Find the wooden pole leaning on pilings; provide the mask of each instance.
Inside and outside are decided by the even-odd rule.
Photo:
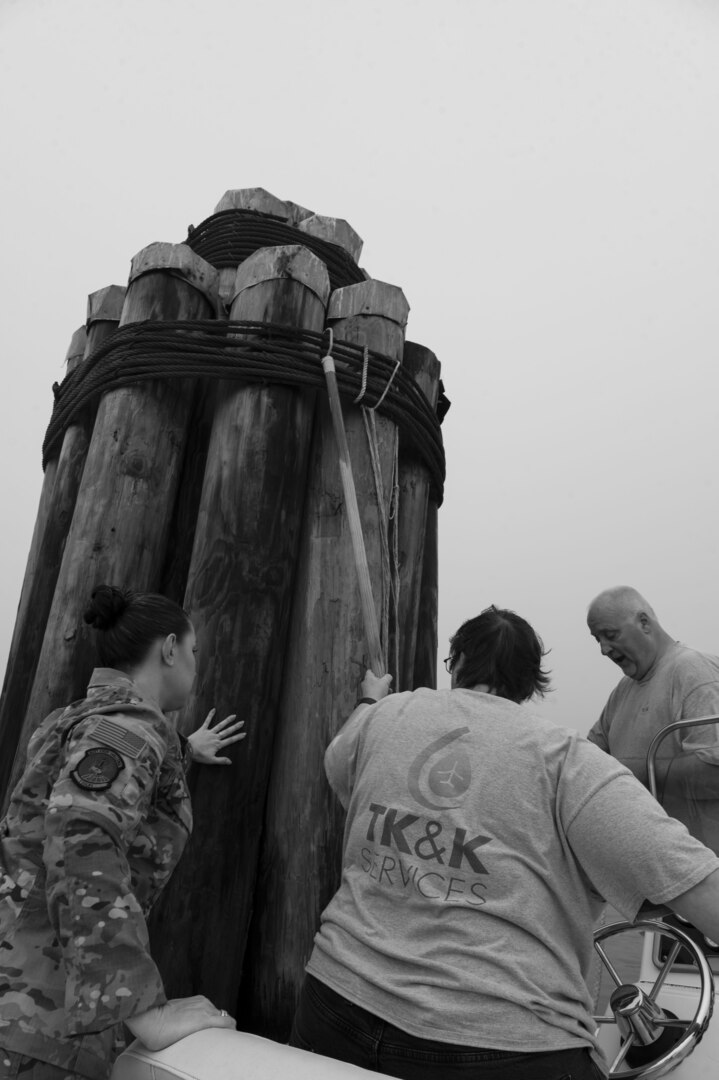
[[[204,993],[217,1005],[234,1013],[252,907],[255,872],[259,855],[265,799],[282,681],[293,584],[305,494],[315,392],[281,385],[259,386],[228,382],[219,384],[184,606],[197,629],[200,673],[189,702],[180,715],[179,726],[187,735],[216,706],[218,719],[233,711],[245,722],[246,737],[229,768],[197,769],[192,781],[196,831],[152,923],[153,951],[171,996]],[[230,319],[267,322],[305,330],[322,330],[330,287],[326,266],[301,245],[261,248],[238,269]]]
[[[157,590],[168,541],[168,528],[177,491],[193,391],[193,380],[163,379],[160,373],[157,379],[108,391],[100,401],[73,517],[64,552],[13,771],[14,778],[21,767],[29,734],[48,712],[83,694],[95,660],[92,637],[81,616],[94,586],[103,582],[125,586],[140,591]],[[217,272],[184,245],[152,244],[133,259],[120,326],[145,320],[164,321],[214,317],[217,303]]]
[[[394,632],[398,634],[397,649],[399,660],[396,691],[415,689],[414,677],[415,657],[420,623],[421,589],[424,550],[431,485],[429,470],[416,449],[401,431],[399,443],[399,506],[395,523],[399,566],[399,596],[397,625]],[[439,390],[440,365],[434,353],[424,346],[407,341],[404,348],[403,371],[411,376],[432,406],[436,407]]]
[[[39,641],[33,649],[31,639],[39,632],[41,642],[52,594],[53,580],[48,597],[46,591],[41,590],[38,598],[37,582],[43,571],[43,557],[41,553],[49,522],[53,519],[52,501],[56,478],[65,447],[65,440],[61,452],[46,463],[36,519],[25,571],[0,699],[0,805],[4,805],[4,801],[28,695],[30,691],[36,663]],[[84,325],[73,334],[66,356],[66,372],[71,372],[82,362],[87,344],[87,331]],[[81,436],[87,444],[87,434],[81,426]],[[68,443],[73,442],[73,435],[66,433]],[[45,608],[38,610],[38,600]]]
[[[278,727],[268,793],[262,856],[239,1008],[251,1030],[286,1041],[320,912],[337,886],[340,867],[343,815],[323,776],[324,749],[353,708],[368,661],[362,613],[340,477],[337,448],[327,401],[323,399],[317,410]],[[383,500],[378,498],[365,424],[359,409],[344,401],[345,422],[377,612],[384,610],[388,585],[383,572],[381,525],[389,516],[397,435],[395,424],[377,415],[377,459],[384,486]],[[395,360],[401,360],[408,305],[400,289],[380,282],[369,281],[338,290],[329,298],[328,321],[336,338],[364,344]]]
[[[337,448],[345,511],[347,516],[363,619],[363,623],[370,668],[379,676],[385,674],[385,666],[378,615],[374,605],[372,586],[353,476],[351,457],[349,451],[336,376],[334,357],[329,353],[321,360],[326,379],[328,398]]]

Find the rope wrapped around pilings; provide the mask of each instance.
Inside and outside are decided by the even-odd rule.
[[[149,380],[174,378],[234,380],[248,384],[293,386],[308,389],[324,389],[324,377],[320,359],[327,352],[328,332],[311,331],[262,322],[215,320],[190,320],[171,322],[139,322],[120,328],[59,384],[54,384],[55,404],[43,444],[43,467],[58,453],[65,429],[99,396],[111,390]],[[391,360],[381,354],[357,344],[335,338],[332,347],[340,394],[351,403],[361,389],[365,368],[366,386],[362,401],[363,408],[374,408],[395,423],[429,471],[436,502],[441,505],[445,475],[445,457],[439,420],[449,405],[443,397],[435,411],[414,380]],[[364,364],[366,351],[370,362]]]
[[[276,218],[253,210],[229,209],[210,216],[197,227],[191,227],[184,243],[198,255],[217,269],[236,267],[261,247],[288,245],[302,245],[318,256],[327,266],[331,290],[365,281],[367,276],[357,265],[348,252],[338,245],[300,230]]]

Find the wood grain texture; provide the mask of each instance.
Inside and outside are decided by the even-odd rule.
[[[356,263],[359,259],[363,246],[363,240],[346,220],[322,215],[314,214],[301,220],[297,226],[300,231],[338,245],[348,252]]]
[[[413,686],[417,688],[423,686],[436,690],[437,682],[438,650],[438,628],[437,623],[438,601],[438,509],[437,504],[431,497],[428,504],[423,553],[421,591],[417,627],[413,681]]]
[[[69,524],[64,491],[66,484],[65,475],[69,469],[73,476],[84,464],[88,435],[85,423],[80,423],[68,429],[59,455],[47,462],[39,502],[0,698],[0,804],[5,805],[10,775],[35,670],[39,648],[43,637],[57,572],[48,566],[48,534],[59,533],[63,545]],[[74,332],[66,356],[66,369],[68,374],[82,362],[86,351],[88,336],[84,325]],[[68,512],[71,516],[74,498]],[[60,477],[57,491],[58,472]]]
[[[399,456],[399,505],[396,523],[399,570],[399,608],[396,632],[396,650],[399,660],[396,691],[415,689],[414,672],[420,614],[423,559],[431,481],[428,470],[414,447],[400,433]],[[435,355],[424,346],[407,341],[404,348],[403,369],[411,375],[432,406],[436,406],[439,389],[440,366]]]
[[[151,592],[158,587],[182,462],[192,390],[189,380],[157,380],[112,390],[101,398],[63,556],[13,769],[13,779],[18,775],[30,733],[47,713],[83,694],[95,661],[92,634],[81,618],[94,587],[103,582]],[[169,272],[164,265],[153,272],[145,259],[141,273],[130,281],[119,325],[145,319],[176,320],[212,317],[213,303],[195,283],[183,279],[179,265],[185,258],[198,273],[216,272],[185,247]]]
[[[190,700],[180,716],[180,729],[189,734],[214,706],[220,718],[234,711],[245,721],[246,739],[231,751],[233,765],[221,768],[198,767],[192,783],[196,832],[152,924],[153,950],[171,996],[201,993],[234,1014],[253,901],[255,872],[259,855],[265,799],[275,733],[305,492],[316,393],[278,385],[264,387],[227,382],[218,386],[184,606],[197,629],[199,677]],[[330,287],[326,266],[303,247],[284,246],[259,250],[239,267],[232,320],[256,320],[321,331]]]
[[[289,640],[284,672],[279,725],[275,742],[253,923],[238,1010],[252,1030],[284,1041],[287,1037],[320,913],[336,889],[340,869],[343,814],[323,775],[324,749],[353,708],[368,661],[352,549],[343,502],[337,451],[327,400],[318,403]],[[345,423],[377,611],[382,610],[386,585],[383,579],[379,518],[388,516],[397,433],[394,424],[378,417],[378,447],[385,494],[383,504],[378,505],[363,419],[358,407],[345,407]],[[363,344],[397,359],[402,357],[404,329],[393,316],[403,308],[401,290],[368,282],[341,290],[329,301],[328,320],[337,338]],[[336,312],[356,312],[339,318]]]

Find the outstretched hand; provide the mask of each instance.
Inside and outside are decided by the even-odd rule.
[[[218,757],[218,753],[225,750],[231,745],[245,738],[246,733],[239,733],[239,729],[244,726],[244,721],[233,722],[236,718],[236,714],[231,714],[211,728],[210,724],[216,712],[213,707],[208,714],[203,724],[187,738],[191,748],[193,761],[203,764],[215,765],[232,763],[230,757]]]

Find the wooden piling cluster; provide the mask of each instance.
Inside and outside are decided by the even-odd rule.
[[[335,439],[326,395],[316,386],[184,376],[158,375],[109,389],[66,426],[59,451],[49,455],[0,706],[0,791],[5,799],[22,766],[29,734],[48,712],[82,695],[93,665],[92,644],[81,617],[93,586],[103,581],[168,594],[183,604],[197,629],[199,677],[178,723],[180,731],[190,733],[212,708],[244,718],[247,738],[232,751],[232,767],[196,769],[190,776],[196,825],[188,850],[150,923],[154,951],[171,997],[201,992],[240,1018],[240,1026],[285,1041],[318,920],[339,879],[343,814],[323,776],[324,749],[352,710],[369,661]],[[137,323],[165,322],[170,335],[195,334],[200,320],[228,319],[227,339],[242,340],[247,323],[319,333],[379,354],[409,374],[434,409],[439,395],[439,364],[428,348],[405,341],[408,304],[400,288],[370,278],[356,265],[363,243],[346,221],[320,215],[255,188],[227,192],[212,215],[181,244],[152,244],[133,258],[126,290],[114,285],[89,297],[87,329],[74,335],[67,368],[85,363],[112,334]],[[441,495],[416,444],[360,392],[342,405],[385,665],[399,691],[436,683],[437,507]]]

